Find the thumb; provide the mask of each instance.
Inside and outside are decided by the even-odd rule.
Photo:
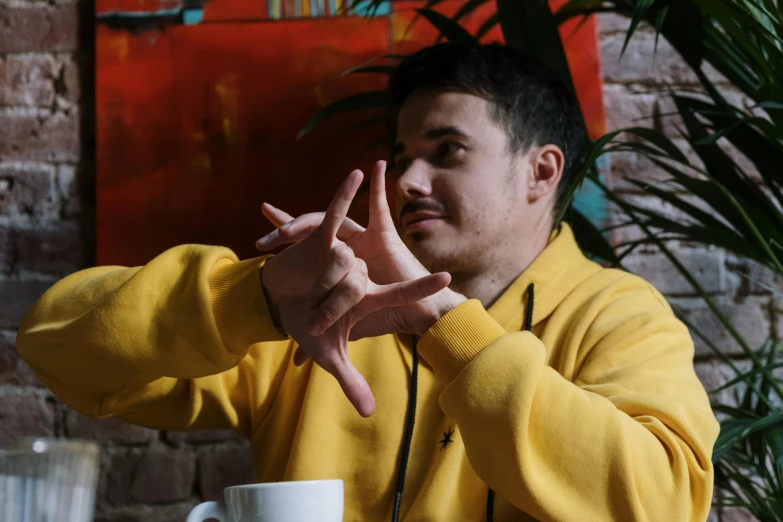
[[[406,328],[400,320],[399,314],[394,313],[394,309],[376,311],[369,314],[354,325],[351,330],[349,336],[349,341],[355,341],[369,337],[374,337],[394,333],[404,332]]]
[[[394,222],[391,215],[391,211],[387,200],[385,174],[386,170],[386,161],[378,161],[375,165],[371,173],[370,188],[370,197],[369,220],[368,227],[384,229],[394,229]]]

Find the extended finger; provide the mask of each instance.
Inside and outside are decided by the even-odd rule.
[[[367,270],[353,270],[343,278],[318,308],[312,314],[305,326],[305,330],[309,335],[318,336],[322,334],[362,301],[366,293],[368,282]]]
[[[375,165],[371,174],[370,193],[369,226],[385,226],[394,229],[394,225],[387,199],[385,177],[386,165],[386,161],[378,161]]]
[[[309,236],[321,224],[323,215],[319,213],[313,213],[300,216],[285,223],[257,241],[255,246],[260,250],[270,250],[282,245],[299,242]]]
[[[256,242],[256,247],[260,250],[270,250],[286,244],[296,243],[303,240],[316,230],[321,224],[325,213],[312,213],[301,216],[285,223],[280,228],[276,229]],[[366,230],[361,226],[349,218],[345,218],[337,234],[337,238],[341,240],[346,240]]]
[[[322,360],[317,361],[323,368],[334,376],[340,385],[344,393],[349,400],[362,417],[368,417],[374,412],[375,406],[374,398],[367,382],[345,355],[341,355],[335,352],[331,352]]]
[[[283,211],[266,202],[262,204],[262,212],[267,219],[276,227],[272,232],[256,241],[256,248],[263,251],[273,249],[283,244],[287,244],[287,242],[281,241],[280,234],[280,227],[293,222],[295,218]]]
[[[309,234],[322,224],[325,214],[323,213],[310,213],[299,217],[290,222],[288,222],[281,227],[281,231],[287,236],[300,236],[303,234]],[[344,239],[349,238],[357,233],[364,232],[366,229],[351,219],[346,217],[341,224],[337,233],[337,239]]]
[[[294,217],[268,203],[264,202],[262,205],[262,212],[267,219],[276,227],[279,227],[284,224],[294,220]]]
[[[346,217],[352,201],[356,194],[363,178],[363,173],[358,170],[354,170],[341,185],[326,211],[323,221],[319,229],[323,234],[326,240],[331,241],[336,237],[339,229]]]
[[[357,312],[361,317],[383,308],[401,306],[417,302],[439,292],[447,287],[451,281],[451,275],[445,272],[436,273],[411,281],[379,286],[369,282],[366,298]]]

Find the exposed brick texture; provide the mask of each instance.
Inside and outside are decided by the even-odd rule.
[[[727,255],[727,276],[730,287],[735,288],[738,295],[743,296],[751,294],[769,294],[772,289],[779,289],[783,288],[783,279],[767,267],[756,262],[746,259],[740,259],[732,255]]]
[[[183,522],[192,508],[197,504],[197,500],[193,500],[166,505],[134,505],[119,507],[108,507],[98,510],[96,515],[95,522]]]
[[[17,280],[13,279],[5,280],[0,279],[0,312],[0,328],[17,328],[26,312],[45,291],[51,286],[51,282],[35,280]]]
[[[87,184],[82,170],[82,178],[79,177],[80,172],[74,167],[70,165],[60,165],[57,171],[57,186],[58,194],[62,202],[62,214],[64,218],[73,218],[79,216],[82,212],[82,204],[80,190],[80,185]]]
[[[109,452],[108,468],[104,477],[104,496],[102,500],[111,505],[126,505],[135,503],[146,504],[162,504],[184,501],[190,499],[193,489],[196,464],[195,456],[187,449],[172,450],[164,446],[145,449],[128,449]]]
[[[69,437],[94,440],[104,444],[146,444],[158,439],[158,432],[153,430],[129,424],[113,418],[103,419],[92,419],[69,409],[66,413],[66,430]]]
[[[74,162],[79,160],[80,152],[78,111],[51,113],[45,110],[21,109],[0,112],[0,158],[15,160],[28,160],[58,162]]]
[[[221,446],[217,448],[204,448],[199,455],[199,483],[203,498],[207,500],[218,500],[222,498],[224,487],[253,483],[253,470],[250,452],[247,444],[232,444]]]
[[[59,196],[55,182],[57,169],[53,165],[37,163],[0,163],[0,216],[14,216],[31,215],[50,218],[57,217],[59,208]]]
[[[750,297],[736,301],[724,299],[718,301],[719,307],[729,321],[745,340],[752,350],[758,350],[769,337],[771,328],[770,298],[764,297]],[[736,356],[744,353],[741,347],[724,327],[717,317],[705,304],[703,300],[698,299],[673,299],[672,302],[688,321],[723,352]],[[704,357],[711,356],[713,352],[698,334],[694,339],[697,356]]]
[[[55,435],[55,419],[54,406],[39,393],[25,393],[23,389],[14,390],[12,387],[8,393],[0,394],[0,444],[12,441],[22,437],[51,436]]]
[[[49,54],[16,56],[12,55],[5,59],[0,59],[0,106],[49,106],[53,103],[55,95],[55,82],[59,74],[60,67],[55,57]]]
[[[16,243],[16,262],[26,270],[33,272],[57,275],[66,275],[73,271],[73,267],[85,265],[81,233],[74,222],[62,222],[49,227],[19,227],[13,231]]]
[[[602,66],[605,80],[610,83],[653,85],[666,85],[688,83],[695,83],[696,79],[694,75],[672,47],[662,38],[658,41],[657,50],[655,36],[652,32],[647,31],[638,33],[628,45],[623,54],[624,33],[604,36],[601,41]]]
[[[655,125],[656,121],[658,101],[658,96],[645,91],[632,89],[622,85],[615,85],[607,84],[604,89],[604,98],[606,106],[607,120],[607,127],[610,131],[633,127],[650,127]]]
[[[76,51],[78,47],[79,13],[77,4],[54,6],[35,6],[10,8],[4,5],[0,11],[0,53],[19,53],[40,51],[49,53],[58,52]]]
[[[15,334],[7,331],[5,332],[0,332],[0,385],[40,386],[41,384],[31,369],[18,355],[15,345]]]
[[[738,399],[744,393],[745,389],[740,386],[729,387],[719,391],[716,391],[737,376],[731,368],[716,360],[709,360],[711,361],[697,362],[694,366],[696,372],[707,390],[711,395],[711,400],[720,404],[735,405],[739,402]],[[739,371],[747,371],[750,365],[742,360],[735,363]]]
[[[628,19],[620,15],[609,13],[605,13],[598,16],[598,25],[601,36],[605,38],[610,35],[620,33],[624,34],[628,27]]]
[[[226,441],[231,440],[241,440],[235,433],[229,430],[204,430],[200,431],[178,432],[167,432],[166,436],[168,441],[175,444],[201,444]]]
[[[695,295],[695,292],[687,281],[665,256],[662,252],[647,254],[632,254],[625,260],[625,266],[631,271],[642,276],[664,294],[669,295]],[[697,281],[707,292],[714,293],[725,291],[726,281],[725,257],[722,251],[702,249],[682,249],[677,252],[677,259],[690,271]]]
[[[721,522],[756,522],[757,520],[750,512],[743,508],[723,508],[721,515]]]

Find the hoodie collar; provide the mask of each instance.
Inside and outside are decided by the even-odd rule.
[[[600,265],[591,261],[584,256],[576,242],[571,227],[564,222],[552,235],[547,246],[488,310],[491,316],[508,331],[518,331],[522,329],[526,303],[526,289],[532,282],[535,286],[535,304],[532,323],[533,327],[549,316],[570,292],[585,279],[601,269]]]

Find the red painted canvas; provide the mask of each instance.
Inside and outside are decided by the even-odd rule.
[[[264,200],[296,214],[325,208],[338,184],[353,166],[365,167],[386,155],[382,145],[355,157],[372,134],[382,132],[382,127],[350,128],[359,121],[356,115],[335,117],[299,142],[296,135],[314,114],[331,102],[353,92],[383,88],[383,76],[369,74],[340,77],[344,70],[388,53],[406,53],[433,42],[437,32],[423,20],[410,25],[421,2],[401,1],[388,4],[373,19],[347,9],[341,0],[97,0],[97,109],[98,127],[97,180],[97,263],[139,266],[166,249],[182,243],[225,245],[244,257],[255,256],[254,241],[271,229],[259,211]],[[576,21],[561,28],[581,103],[593,137],[604,132],[604,116],[595,21],[589,21],[576,30]],[[486,4],[468,19],[465,26],[474,33],[494,6]],[[438,5],[444,14],[454,13],[463,1],[447,0]],[[363,219],[366,201],[357,201],[352,211],[357,219]],[[501,39],[498,28],[485,37],[488,41]]]

